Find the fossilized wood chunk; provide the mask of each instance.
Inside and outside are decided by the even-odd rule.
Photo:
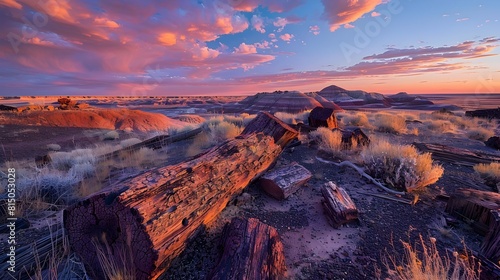
[[[295,162],[289,165],[276,169],[270,171],[265,174],[259,179],[259,183],[262,189],[267,193],[277,199],[285,199],[295,192],[311,178],[312,174],[307,169]]]
[[[223,243],[223,252],[218,264],[208,279],[217,280],[221,279],[244,280],[283,279],[287,271],[285,260],[283,245],[276,229],[253,218],[246,219],[240,218],[233,218],[230,224],[225,225],[222,239]]]
[[[488,232],[482,244],[481,249],[481,253],[495,264],[500,265],[500,210],[490,210],[490,224]]]
[[[330,181],[323,186],[321,190],[324,199],[322,202],[328,219],[331,225],[336,228],[339,228],[341,225],[358,219],[358,210],[356,206],[346,191],[342,188]]]

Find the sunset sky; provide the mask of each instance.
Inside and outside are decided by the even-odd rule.
[[[0,95],[117,95],[121,96],[186,95],[236,95],[278,90],[317,91],[332,84],[348,89],[358,89],[389,94],[405,91],[411,93],[500,93],[500,1],[496,0],[280,0],[167,0],[120,1],[112,0],[0,0]]]

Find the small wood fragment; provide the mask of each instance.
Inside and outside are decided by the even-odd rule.
[[[344,188],[338,187],[334,182],[328,181],[321,189],[324,200],[322,202],[328,219],[330,223],[333,227],[338,228],[344,224],[358,219],[358,210],[356,206]]]

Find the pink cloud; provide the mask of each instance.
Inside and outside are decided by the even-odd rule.
[[[252,54],[257,53],[257,50],[255,46],[253,45],[248,45],[244,43],[241,43],[238,48],[235,48],[235,53],[246,54]]]
[[[274,26],[278,28],[277,31],[278,32],[282,32],[286,26],[286,25],[291,24],[298,23],[304,20],[302,19],[294,16],[290,16],[290,17],[283,18],[281,17],[277,17],[275,21],[273,23]]]
[[[282,39],[283,41],[290,42],[294,37],[294,35],[292,34],[286,33],[282,35],[281,34],[280,39]]]
[[[464,18],[462,18],[456,19],[457,22],[466,21],[470,19],[466,17]]]
[[[356,27],[355,26],[351,24],[347,23],[348,24],[344,24],[344,28],[349,29]]]
[[[99,26],[111,28],[118,28],[119,26],[119,24],[114,21],[108,19],[103,17],[98,17],[94,19],[96,26]]]
[[[254,29],[259,32],[261,33],[265,33],[266,31],[264,27],[264,22],[263,18],[260,17],[256,15],[253,15],[251,19],[251,23],[253,28]]]
[[[374,11],[374,12],[371,13],[372,18],[373,17],[377,17],[381,15],[380,13]]]
[[[340,1],[322,0],[325,9],[324,16],[329,20],[330,24],[330,31],[335,31],[340,27],[344,25],[349,24],[354,22],[365,14],[373,11],[375,7],[385,2],[384,0],[366,0],[344,1]]]
[[[242,1],[226,0],[222,0],[236,10],[238,11],[251,12],[255,10],[256,8],[260,6],[268,8],[272,12],[285,12],[295,8],[304,2],[304,0],[246,0]]]

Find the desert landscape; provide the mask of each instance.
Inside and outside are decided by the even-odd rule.
[[[360,0],[173,0],[166,1],[0,0],[0,195],[0,279],[45,280],[135,280],[150,279],[193,280],[367,280],[500,280],[500,36],[500,1]]]
[[[437,104],[430,98],[402,93],[391,95],[346,90],[336,86],[329,86],[317,92],[303,93],[292,91],[261,93],[249,97],[129,98],[107,97],[24,97],[3,99],[0,117],[3,177],[8,180],[8,169],[16,171],[16,267],[20,268],[10,276],[20,279],[239,279],[243,270],[268,276],[247,276],[252,279],[421,279],[416,272],[457,279],[495,279],[499,277],[498,212],[500,201],[499,189],[498,109],[468,111],[441,98]],[[2,271],[8,271],[10,229],[5,225],[2,234]],[[7,223],[9,216],[8,192],[3,192],[2,219]],[[123,209],[135,209],[141,216],[139,228]],[[102,214],[95,212],[101,198],[104,203]],[[145,248],[154,255],[136,258]],[[489,114],[482,117],[472,115],[485,112]]]

